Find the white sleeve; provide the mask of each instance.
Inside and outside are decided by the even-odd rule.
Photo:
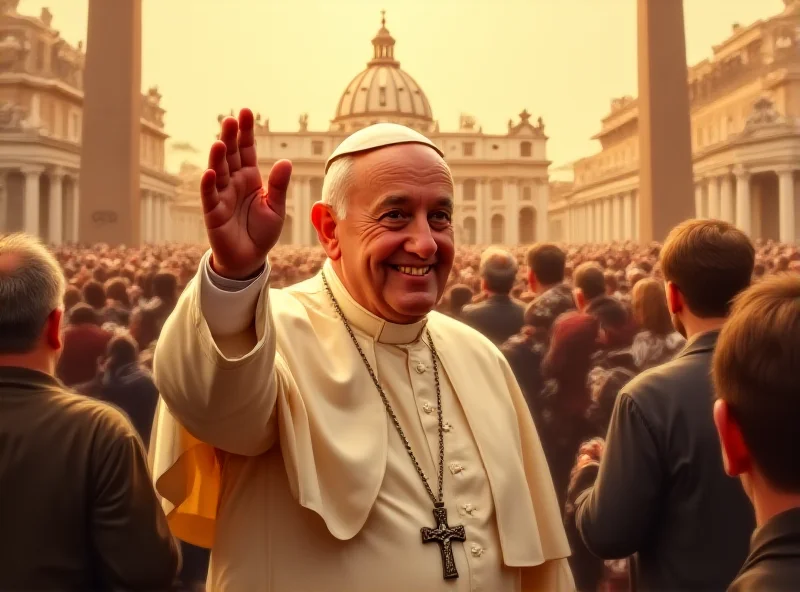
[[[202,313],[213,337],[234,335],[243,331],[253,322],[258,299],[264,284],[268,281],[270,270],[269,262],[265,261],[265,267],[255,279],[241,281],[224,278],[216,273],[211,267],[209,249],[200,261],[201,273],[201,297]]]

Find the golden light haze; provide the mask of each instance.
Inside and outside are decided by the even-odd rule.
[[[156,84],[163,95],[169,144],[187,142],[199,150],[196,154],[167,150],[167,167],[173,173],[184,159],[204,164],[208,145],[217,133],[217,114],[247,106],[269,118],[272,130],[297,131],[299,114],[308,112],[310,130],[326,130],[342,91],[372,56],[370,42],[380,25],[380,10],[386,9],[387,27],[397,41],[395,53],[403,69],[414,77],[426,94],[443,131],[456,130],[460,112],[475,115],[485,132],[504,133],[507,121],[526,107],[535,117],[542,116],[548,128],[548,156],[555,167],[597,151],[598,145],[588,138],[596,132],[613,96],[636,95],[636,0],[236,0],[143,0],[143,90]],[[783,0],[684,0],[688,62],[692,64],[711,55],[711,47],[729,37],[734,22],[745,25],[781,12]],[[71,43],[86,39],[87,0],[21,0],[18,12],[36,17],[44,5],[54,13],[53,26]]]

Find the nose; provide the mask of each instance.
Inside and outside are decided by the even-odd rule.
[[[409,235],[405,243],[404,247],[406,251],[415,255],[423,260],[428,260],[436,254],[438,247],[430,228],[427,218],[423,218],[408,227]]]

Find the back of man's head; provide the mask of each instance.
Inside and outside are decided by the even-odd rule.
[[[550,286],[564,282],[566,261],[566,253],[556,245],[551,243],[537,243],[529,248],[526,255],[526,261],[529,268],[533,273],[538,284],[545,286]]]
[[[518,268],[518,265],[513,255],[509,251],[495,247],[489,247],[482,254],[480,264],[480,275],[484,283],[485,288],[490,292],[500,294],[508,294],[514,285]]]
[[[687,220],[674,228],[668,236],[660,253],[660,265],[665,280],[672,283],[680,292],[690,312],[698,318],[709,319],[727,317],[733,298],[750,285],[755,261],[755,249],[748,236],[731,224],[720,220]]]
[[[726,470],[732,475],[752,475],[756,471],[771,488],[782,493],[800,495],[800,457],[797,453],[800,418],[800,298],[800,275],[781,274],[767,277],[736,297],[729,319],[720,334],[713,359],[713,376],[717,399],[714,411],[714,417],[723,447]]]
[[[178,284],[176,275],[167,271],[161,271],[154,276],[152,285],[153,295],[168,304],[174,303],[178,296]]]
[[[574,273],[573,277],[574,287],[579,290],[585,303],[587,303],[605,294],[606,292],[606,284],[603,270],[597,263],[591,262],[587,262],[578,266]]]
[[[0,358],[15,357],[31,354],[41,349],[48,350],[55,355],[62,344],[59,337],[65,282],[57,261],[38,239],[22,234],[12,234],[0,238]]]

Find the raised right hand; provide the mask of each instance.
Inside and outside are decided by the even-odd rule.
[[[216,273],[230,279],[246,279],[263,266],[269,250],[278,242],[284,221],[286,193],[293,167],[288,160],[279,160],[273,166],[265,189],[258,166],[255,142],[253,113],[248,109],[242,109],[238,118],[227,117],[222,121],[220,139],[212,145],[209,155],[209,164],[201,179],[201,198],[206,229],[212,252],[211,265]]]

